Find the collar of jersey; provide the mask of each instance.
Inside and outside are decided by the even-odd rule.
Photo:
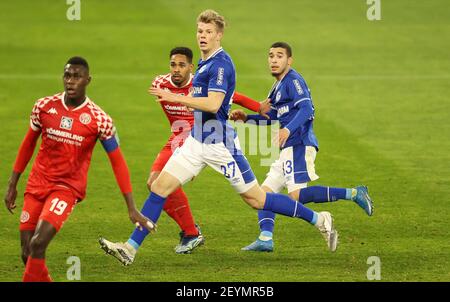
[[[201,60],[200,62],[201,64],[208,61],[209,60],[215,56],[222,51],[223,51],[223,47],[221,47],[218,49],[212,54],[207,58],[205,60]]]
[[[277,81],[273,84],[271,89],[268,95],[269,98],[272,93],[273,92],[277,90],[281,83],[286,77],[289,73],[291,73],[293,69],[291,67],[287,74],[285,74],[281,80]]]
[[[191,73],[190,76],[189,80],[184,86],[178,87],[180,86],[175,85],[171,79],[171,75],[169,72],[168,76],[169,74],[168,80],[169,78],[169,81],[173,87],[182,88],[186,87],[190,85],[191,85],[192,79],[193,79],[193,75]]]
[[[66,92],[63,92],[60,99],[62,104],[67,111],[75,111],[80,109],[87,105],[90,100],[88,96],[87,95],[84,101],[84,102],[77,107],[71,110],[67,107],[64,101],[65,93]]]

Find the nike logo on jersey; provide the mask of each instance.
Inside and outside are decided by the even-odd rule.
[[[55,108],[51,108],[48,112],[48,113],[53,114],[58,114],[56,109]]]

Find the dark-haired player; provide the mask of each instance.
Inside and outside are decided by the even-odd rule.
[[[225,19],[214,10],[206,10],[197,17],[197,41],[202,56],[193,80],[192,96],[182,96],[157,88],[151,88],[150,93],[166,101],[174,103],[180,103],[195,109],[193,130],[179,150],[171,157],[158,177],[152,184],[151,193],[144,206],[142,213],[156,224],[167,196],[199,174],[205,167],[209,166],[223,175],[246,203],[254,209],[262,209],[288,216],[299,218],[315,226],[325,238],[328,246],[335,249],[336,242],[334,238],[335,230],[332,217],[328,212],[315,212],[286,195],[275,193],[267,193],[259,185],[246,158],[240,148],[238,137],[232,126],[227,122],[231,100],[235,89],[236,81],[235,67],[231,58],[221,47],[221,41],[224,35]]]
[[[276,80],[268,96],[271,101],[272,109],[268,114],[271,119],[268,120],[260,115],[247,115],[241,110],[233,110],[230,115],[231,120],[241,120],[258,124],[266,125],[272,121],[276,120],[280,121],[279,142],[281,151],[279,159],[273,163],[262,186],[263,191],[270,193],[279,193],[283,188],[287,188],[289,196],[304,205],[310,202],[320,203],[341,200],[352,200],[363,209],[370,217],[373,212],[372,200],[369,196],[367,187],[361,186],[354,188],[343,188],[316,186],[307,187],[307,183],[320,178],[316,175],[314,164],[318,147],[318,142],[313,130],[314,108],[309,90],[303,77],[291,67],[293,60],[291,47],[285,42],[277,42],[272,44],[269,51],[268,60],[271,73]],[[258,220],[261,232],[257,240],[242,249],[248,251],[273,252],[273,233],[275,218],[275,214],[270,211],[259,210],[258,215]],[[333,241],[329,241],[329,247],[333,252],[337,246],[338,234],[335,230]]]
[[[117,181],[126,203],[130,220],[141,228],[145,226],[150,232],[155,226],[137,210],[133,199],[129,172],[116,138],[116,131],[111,118],[99,107],[86,96],[86,88],[91,80],[87,61],[80,57],[73,57],[65,64],[63,78],[64,92],[39,99],[34,105],[30,118],[30,127],[19,149],[5,196],[6,207],[11,212],[16,207],[17,183],[33,154],[38,138],[42,136],[42,142],[30,173],[25,191],[23,208],[20,219],[20,232],[23,261],[26,265],[23,281],[52,281],[45,263],[45,253],[50,242],[63,225],[77,203],[84,199],[86,190],[87,174],[96,140],[100,140],[109,157]]]

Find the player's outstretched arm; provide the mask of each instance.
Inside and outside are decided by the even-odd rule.
[[[232,98],[234,103],[252,111],[257,112],[259,111],[261,106],[260,103],[254,100],[247,96],[236,91],[235,92]]]
[[[141,229],[144,227],[151,232],[156,230],[156,225],[144,216],[137,210],[132,194],[132,189],[129,170],[124,157],[119,146],[115,137],[114,136],[106,140],[101,141],[104,148],[108,155],[116,180],[124,197],[128,210],[128,214],[131,222]]]
[[[271,109],[270,99],[267,99],[261,102],[258,102],[254,100],[249,97],[238,92],[235,92],[233,96],[233,102],[243,107],[258,113],[267,119],[271,118],[267,114]]]
[[[208,91],[208,97],[193,97],[180,95],[169,92],[159,88],[150,88],[148,91],[150,94],[158,97],[157,102],[163,101],[176,103],[180,103],[189,107],[206,112],[217,113],[225,97],[224,93],[220,92]]]
[[[265,126],[270,125],[278,119],[277,116],[277,112],[274,108],[270,108],[272,109],[264,115],[258,114],[250,115],[246,114],[243,110],[239,109],[233,110],[230,112],[230,116],[229,118],[234,121],[238,121],[238,120],[242,121],[246,123],[249,122],[255,124],[259,126]],[[265,100],[269,103],[270,99]]]
[[[17,185],[21,175],[25,169],[33,154],[36,144],[41,132],[40,130],[35,131],[30,127],[22,142],[17,155],[12,174],[8,182],[8,186],[5,195],[4,199],[6,207],[11,214],[13,214],[12,210],[16,208],[15,202],[17,195]]]
[[[247,120],[247,115],[243,110],[239,109],[234,109],[236,110],[232,110],[229,115],[229,119],[235,121],[239,121],[246,122]]]

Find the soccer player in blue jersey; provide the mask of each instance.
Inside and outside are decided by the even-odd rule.
[[[349,189],[318,186],[307,187],[307,183],[320,178],[315,174],[314,163],[318,146],[318,142],[313,130],[314,108],[309,90],[304,79],[298,72],[291,68],[292,60],[292,49],[286,42],[276,42],[270,48],[268,61],[271,73],[276,80],[268,96],[272,105],[272,110],[268,113],[269,119],[259,115],[248,115],[243,111],[238,109],[231,112],[230,119],[242,121],[259,125],[267,125],[274,121],[278,120],[280,124],[279,137],[280,157],[272,165],[262,186],[263,191],[277,193],[286,187],[290,197],[304,204],[311,202],[320,203],[341,200],[352,200],[363,209],[370,217],[373,212],[373,205],[368,193],[367,187],[363,186]],[[256,241],[242,249],[249,251],[260,251],[273,252],[273,234],[275,213],[264,210],[258,211],[259,224],[261,232]]]
[[[300,218],[316,226],[324,236],[330,249],[335,250],[337,244],[332,216],[327,212],[316,213],[286,195],[275,193],[266,193],[259,185],[252,171],[246,158],[241,152],[239,142],[233,127],[227,122],[232,96],[235,90],[236,78],[234,65],[230,57],[221,47],[221,40],[224,33],[225,19],[213,10],[206,10],[200,14],[197,20],[197,40],[201,55],[197,70],[194,76],[191,95],[187,96],[177,95],[162,89],[154,88],[148,89],[150,93],[167,102],[180,103],[194,109],[194,125],[191,133],[182,146],[175,151],[151,187],[151,192],[142,209],[141,213],[155,223],[157,222],[162,210],[167,196],[197,175],[208,165],[223,175],[247,204],[256,209],[263,209],[288,216]],[[127,243],[127,251],[123,251],[127,258],[133,259],[136,251],[150,232],[136,229]]]

